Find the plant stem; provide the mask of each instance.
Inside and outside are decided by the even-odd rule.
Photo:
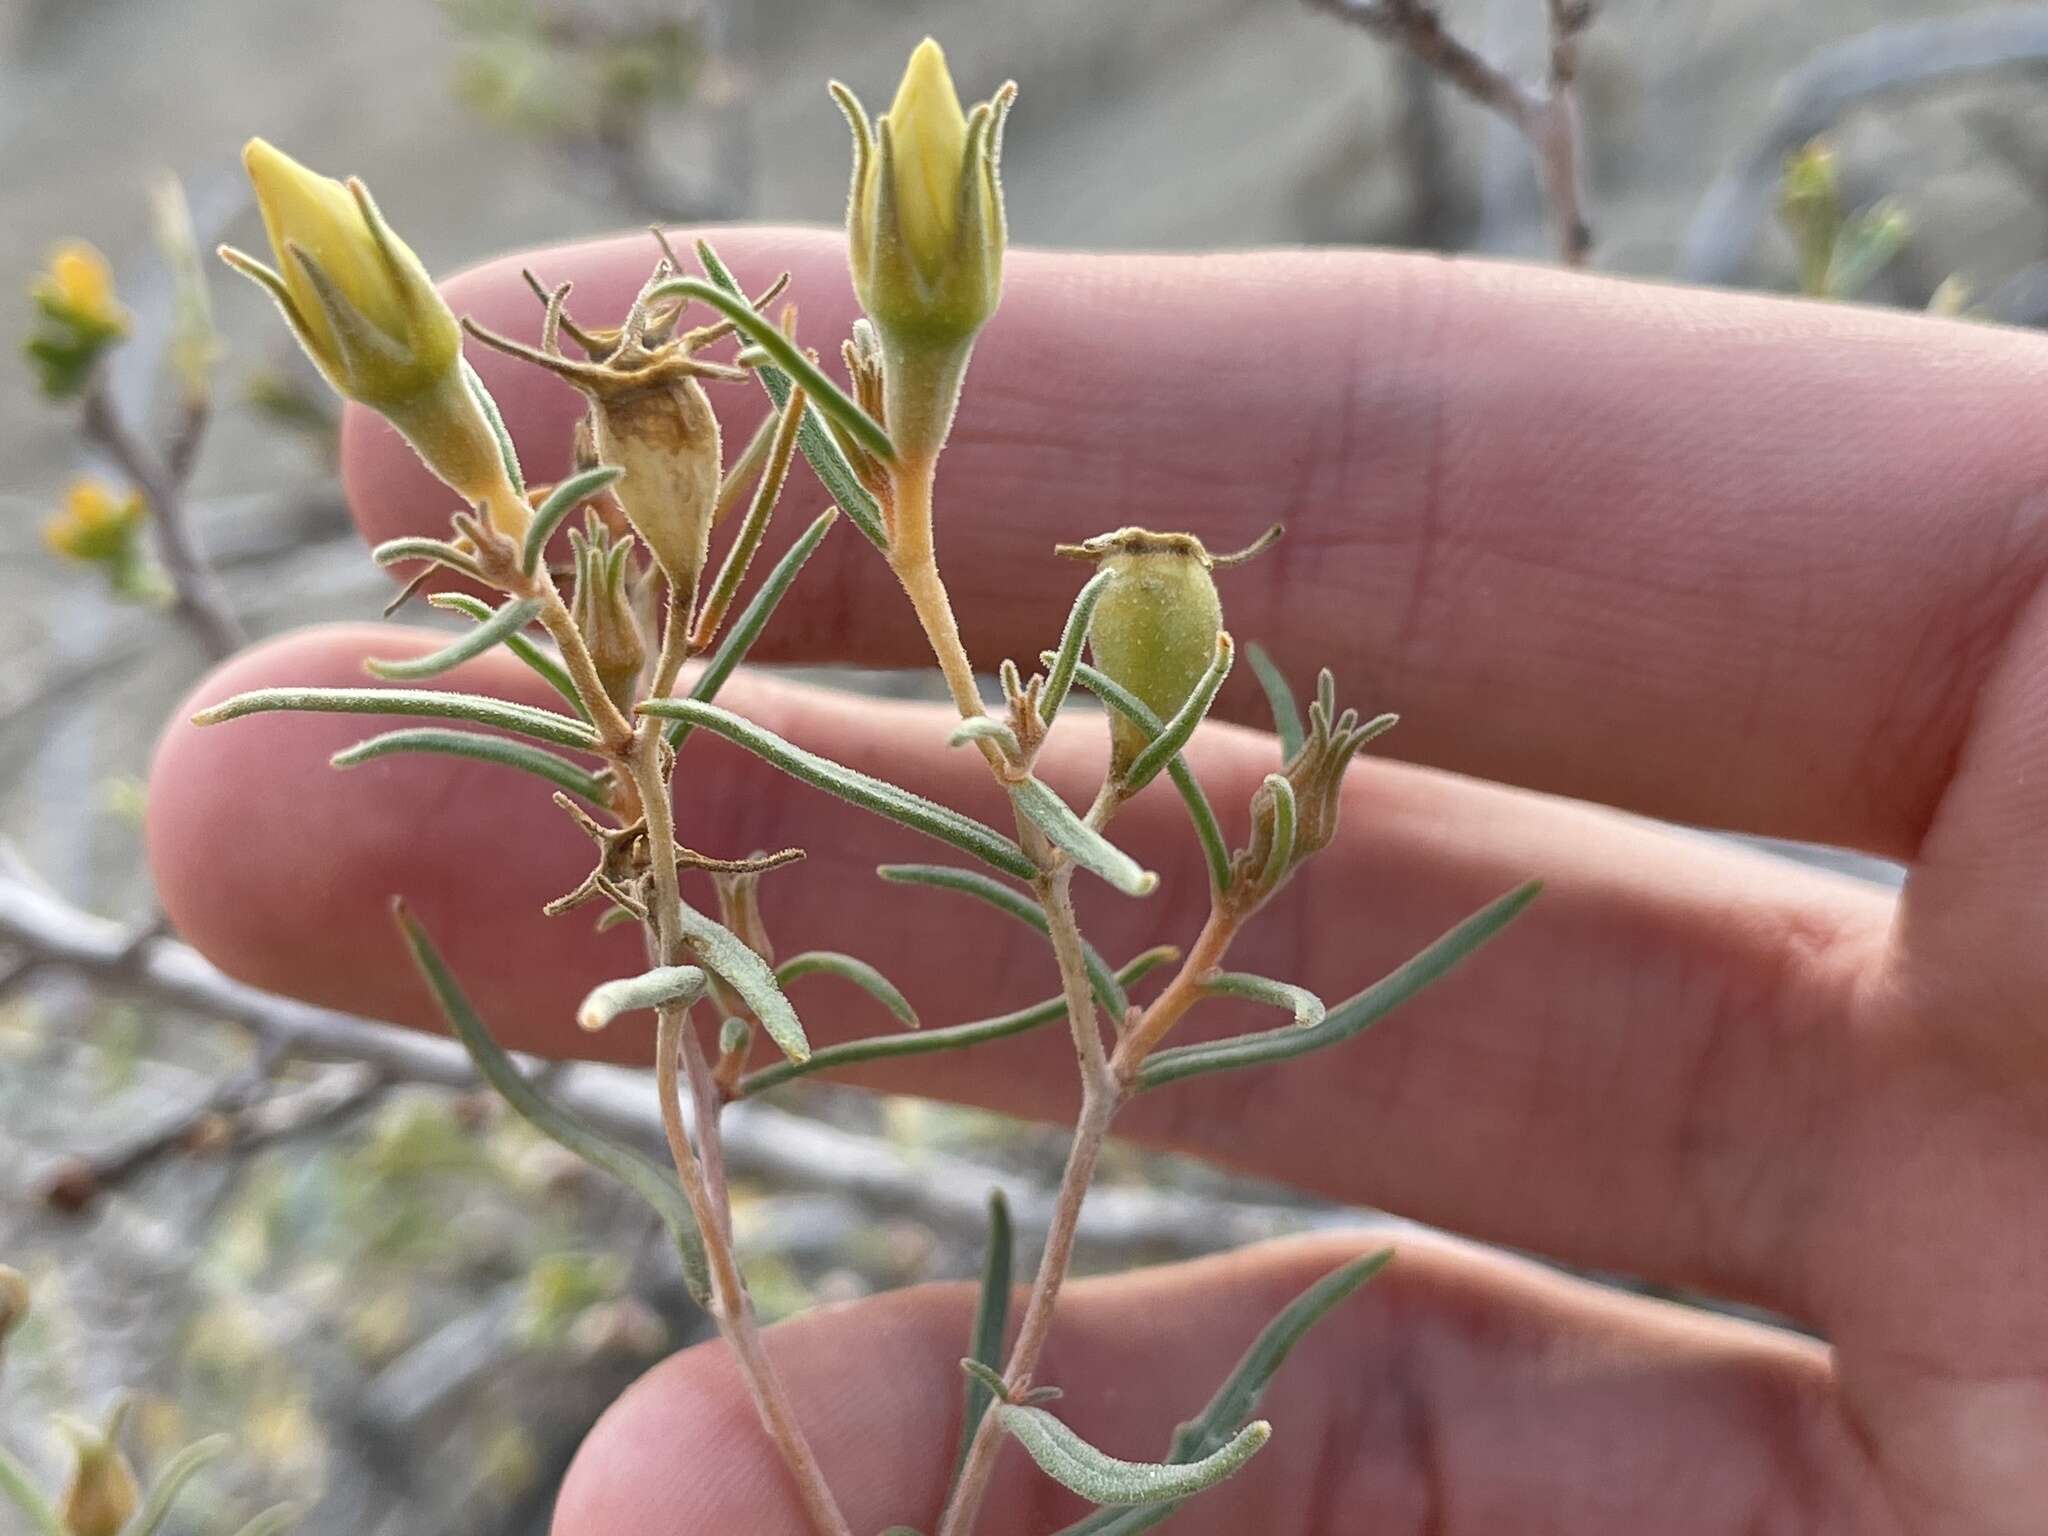
[[[1128,1088],[1146,1057],[1204,993],[1204,987],[1218,969],[1242,922],[1242,914],[1219,903],[1213,909],[1175,976],[1146,1009],[1118,1047],[1111,1067],[1118,1082]]]
[[[757,1320],[734,1253],[715,1098],[708,1071],[685,1008],[669,1006],[658,1011],[657,1083],[669,1147],[698,1224],[711,1271],[713,1316],[734,1357],[761,1422],[783,1458],[814,1528],[824,1536],[852,1536],[796,1419],[786,1391],[765,1352]],[[669,792],[662,770],[663,735],[651,719],[640,727],[630,761],[645,816],[653,879],[654,939],[663,964],[682,963],[681,904]],[[682,1121],[678,1077],[678,1062],[688,1071],[698,1112],[697,1135],[704,1150],[701,1159]],[[712,1098],[707,1114],[707,1088]]]

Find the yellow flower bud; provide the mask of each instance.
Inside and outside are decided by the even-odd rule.
[[[115,334],[126,332],[129,322],[128,315],[115,299],[111,270],[103,255],[93,246],[80,240],[62,243],[52,254],[45,289],[52,304],[82,323],[95,325]]]
[[[132,556],[134,536],[147,516],[146,504],[140,493],[121,494],[102,480],[81,477],[67,489],[62,509],[45,523],[43,533],[46,544],[58,556],[85,563],[121,563]]]
[[[1006,229],[999,171],[1002,128],[1016,89],[1007,83],[989,100],[964,112],[939,44],[928,38],[913,52],[891,109],[872,125],[858,100],[842,84],[831,87],[854,133],[855,155],[848,219],[850,259],[856,292],[879,334],[888,366],[889,430],[899,449],[912,456],[937,450],[949,425],[968,348],[999,302]]]
[[[127,1407],[125,1402],[116,1408],[104,1431],[71,1421],[59,1421],[76,1448],[76,1467],[58,1508],[59,1522],[66,1536],[118,1536],[140,1505],[140,1491],[132,1468],[116,1442]]]
[[[1115,575],[1096,603],[1088,643],[1096,666],[1148,706],[1163,722],[1178,712],[1214,661],[1223,619],[1209,555],[1199,539],[1186,533],[1157,533],[1132,526],[1062,549],[1062,553],[1096,560]],[[1121,775],[1147,743],[1146,734],[1136,725],[1112,711],[1112,775]]]
[[[313,172],[261,139],[250,140],[243,154],[276,262],[275,271],[239,251],[222,247],[222,258],[267,289],[308,354],[338,393],[379,411],[405,436],[433,472],[471,502],[487,506],[500,530],[516,536],[526,527],[528,507],[512,490],[499,443],[462,372],[460,327],[416,256],[384,221],[361,181],[341,183]]]

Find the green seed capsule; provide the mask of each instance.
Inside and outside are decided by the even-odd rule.
[[[1215,659],[1222,613],[1207,550],[1194,535],[1124,528],[1061,551],[1098,560],[1115,575],[1096,605],[1089,634],[1094,663],[1166,721],[1183,706]],[[1120,716],[1111,714],[1112,774],[1120,777],[1147,744],[1143,731]]]

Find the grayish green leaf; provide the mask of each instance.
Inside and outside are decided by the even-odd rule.
[[[1013,1233],[1006,1200],[1000,1190],[993,1190],[989,1198],[989,1237],[980,1282],[978,1304],[970,1342],[972,1360],[997,1375],[994,1389],[985,1381],[971,1377],[967,1383],[961,1434],[954,1464],[955,1481],[986,1412],[1001,1393],[1000,1369],[1014,1282]]]
[[[1021,757],[1021,751],[1014,733],[1009,725],[993,716],[983,714],[961,721],[949,735],[948,746],[958,747],[982,740],[995,741],[1006,756],[1013,760]]]
[[[1323,1022],[1310,1029],[1287,1027],[1206,1043],[1162,1050],[1150,1057],[1139,1071],[1139,1087],[1149,1089],[1207,1072],[1262,1065],[1319,1050],[1351,1038],[1448,973],[1525,909],[1541,889],[1541,881],[1531,881],[1499,898],[1460,923],[1381,980],[1329,1010]]]
[[[1146,870],[1073,811],[1054,791],[1033,776],[1008,786],[1013,803],[1055,846],[1082,868],[1089,870],[1118,890],[1130,896],[1146,896],[1157,886],[1157,875]]]
[[[242,693],[200,711],[191,718],[196,725],[211,725],[265,712],[290,711],[383,715],[406,715],[463,720],[575,750],[590,752],[598,750],[598,738],[588,725],[550,711],[480,695],[429,690],[366,688],[269,688]]]
[[[888,541],[879,505],[854,472],[814,404],[810,407],[799,430],[798,445],[826,490],[860,531],[878,548],[887,551]],[[707,241],[698,240],[696,249],[707,276],[723,290],[744,302],[744,292]],[[756,375],[778,411],[785,406],[793,385],[789,375],[777,367],[758,367]]]
[[[422,926],[400,903],[394,903],[394,912],[407,945],[449,1025],[469,1053],[481,1076],[526,1120],[557,1143],[634,1189],[661,1216],[679,1253],[687,1289],[700,1305],[709,1306],[710,1288],[706,1257],[689,1203],[672,1175],[633,1151],[612,1142],[545,1097],[496,1044]]]
[[[541,602],[531,598],[505,603],[487,619],[446,646],[427,655],[399,660],[367,659],[364,668],[375,676],[394,680],[415,681],[437,676],[487,652],[510,636],[527,628],[540,614]]]
[[[1272,799],[1274,816],[1273,835],[1264,866],[1256,875],[1261,887],[1275,885],[1293,863],[1298,821],[1298,807],[1292,784],[1285,774],[1275,773],[1266,776],[1263,782]]]
[[[1290,762],[1299,752],[1304,740],[1304,731],[1301,714],[1293,692],[1277,665],[1262,646],[1253,641],[1246,646],[1247,658],[1265,693],[1282,753],[1282,762]]]
[[[1168,773],[1187,807],[1209,869],[1213,890],[1223,891],[1229,880],[1229,853],[1215,814],[1184,756],[1178,754],[1168,762]],[[1156,738],[1163,724],[1151,709],[1127,690],[1087,663],[1077,665],[1074,678],[1107,705]]]
[[[1206,715],[1231,668],[1234,656],[1234,642],[1227,631],[1218,634],[1214,659],[1185,702],[1130,764],[1124,775],[1125,792],[1133,793],[1142,788],[1183,748]]]
[[[1313,1028],[1324,1020],[1327,1010],[1322,1000],[1304,987],[1251,974],[1223,972],[1210,977],[1204,984],[1204,990],[1215,995],[1237,997],[1292,1012],[1294,1027],[1302,1029]]]
[[[529,575],[537,571],[553,533],[575,508],[618,479],[623,473],[622,467],[598,465],[567,478],[555,485],[535,510],[522,542],[521,568]]]
[[[1247,1424],[1218,1449],[1203,1458],[1182,1463],[1134,1463],[1109,1456],[1092,1446],[1046,1410],[1013,1404],[997,1404],[993,1410],[1001,1427],[1018,1440],[1046,1474],[1080,1496],[1109,1507],[1191,1497],[1240,1470],[1270,1437],[1271,1426],[1262,1420]]]
[[[1066,1017],[1064,996],[1055,996],[1015,1012],[953,1026],[856,1040],[815,1050],[809,1060],[800,1065],[786,1061],[774,1063],[742,1078],[739,1087],[740,1097],[750,1096],[811,1073],[869,1061],[970,1047],[1051,1024]],[[1163,945],[1137,956],[1116,974],[1121,987],[1132,985],[1155,969],[1178,958],[1178,950]]]
[[[709,969],[746,1003],[772,1040],[792,1062],[803,1063],[812,1053],[797,1014],[782,991],[770,966],[738,936],[706,915],[684,904],[680,909],[681,933]]]
[[[1115,577],[1115,571],[1102,568],[1077,593],[1058,646],[1048,666],[1047,681],[1040,698],[1040,718],[1050,727],[1069,692],[1086,643],[1094,609],[1103,592]]]
[[[29,1470],[0,1445],[0,1494],[13,1503],[31,1523],[34,1528],[32,1536],[67,1536],[55,1510],[37,1488]]]
[[[1253,1416],[1266,1389],[1295,1346],[1315,1324],[1384,1269],[1393,1256],[1393,1249],[1383,1249],[1348,1263],[1317,1281],[1287,1306],[1264,1328],[1197,1418],[1181,1425],[1174,1434],[1167,1460],[1182,1462],[1213,1452]],[[1057,1536],[1134,1536],[1163,1522],[1180,1508],[1179,1500],[1102,1511],[1064,1529]]]
[[[415,727],[388,732],[362,741],[331,756],[330,765],[343,770],[389,755],[420,753],[451,755],[522,770],[600,807],[606,803],[606,788],[600,777],[543,748],[510,738],[436,727]]]
[[[410,560],[422,560],[443,566],[480,582],[485,580],[482,569],[473,558],[444,540],[421,536],[405,536],[384,541],[373,547],[372,559],[382,567]]]
[[[817,973],[833,975],[858,987],[880,1002],[908,1029],[919,1029],[919,1018],[900,990],[873,966],[850,955],[831,951],[808,951],[793,956],[777,965],[774,977],[783,986],[802,976]]]
[[[525,483],[515,447],[497,404],[474,367],[464,357],[461,361],[462,372],[466,385],[477,402],[495,438],[508,476],[513,486],[521,495],[525,496]]]
[[[589,992],[575,1014],[580,1028],[594,1032],[602,1029],[626,1012],[657,1009],[669,1004],[694,1002],[706,990],[707,978],[703,970],[693,966],[660,966],[630,978],[615,979],[598,985]]]
[[[885,881],[956,891],[973,897],[1049,937],[1049,920],[1036,901],[1006,885],[976,871],[938,865],[901,864],[879,866],[878,873]],[[1092,992],[1113,1023],[1121,1023],[1129,1010],[1129,999],[1100,953],[1084,939],[1081,946]]]
[[[692,698],[709,703],[743,660],[800,571],[822,541],[839,514],[830,507],[811,524],[775,566],[737,620],[728,626],[723,639],[691,691]],[[691,732],[689,723],[678,720],[666,727],[670,746],[678,748]]]
[[[292,1503],[281,1503],[261,1512],[236,1532],[234,1536],[282,1536],[304,1516],[303,1506]]]
[[[231,1447],[228,1437],[216,1435],[196,1442],[173,1456],[158,1473],[141,1508],[122,1530],[122,1536],[155,1536],[162,1528],[176,1499],[197,1472],[226,1452]]]
[[[1017,844],[985,824],[882,780],[813,754],[729,711],[696,699],[663,699],[645,701],[640,712],[712,730],[796,778],[834,796],[951,845],[1016,878],[1030,880],[1038,872]]]
[[[579,718],[588,720],[588,713],[569,673],[558,657],[523,632],[515,631],[505,637],[506,648],[540,677],[571,706]],[[442,592],[429,595],[427,601],[432,606],[461,614],[479,623],[488,620],[496,610],[478,598],[466,593]]]

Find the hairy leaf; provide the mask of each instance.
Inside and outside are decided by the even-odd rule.
[[[522,632],[514,631],[505,637],[506,648],[533,671],[570,705],[580,719],[589,719],[586,708],[567,669],[556,656]],[[479,623],[490,619],[495,611],[486,602],[466,593],[443,592],[430,595],[427,600],[431,606],[459,613]]]
[[[1228,631],[1218,634],[1214,659],[1183,704],[1130,764],[1123,775],[1126,792],[1133,793],[1142,788],[1183,748],[1207,714],[1230,671],[1234,657],[1234,644]]]
[[[1100,1505],[1117,1506],[1187,1498],[1221,1481],[1242,1468],[1270,1437],[1271,1426],[1262,1420],[1247,1424],[1223,1445],[1205,1457],[1183,1463],[1134,1463],[1109,1456],[1093,1447],[1046,1410],[1013,1404],[999,1404],[993,1409],[1002,1428],[1019,1441],[1043,1471],[1066,1488]]]
[[[468,389],[477,402],[494,436],[509,479],[514,488],[524,497],[526,489],[515,446],[494,398],[473,366],[465,358],[461,360],[462,375]]]
[[[583,723],[546,710],[482,695],[414,689],[342,688],[268,688],[239,694],[198,712],[192,718],[195,725],[212,725],[260,713],[283,711],[406,715],[463,720],[575,750],[596,751],[599,745],[595,732]]]
[[[1017,844],[985,824],[882,780],[813,754],[729,711],[695,699],[660,699],[643,702],[641,712],[712,730],[796,778],[830,794],[967,852],[1005,873],[1028,881],[1038,872]]]
[[[761,957],[734,933],[706,915],[684,905],[680,908],[681,932],[706,965],[747,1004],[770,1037],[792,1062],[803,1063],[812,1053],[798,1016],[779,986],[775,974]]]
[[[625,472],[618,466],[598,465],[567,478],[555,485],[534,511],[532,520],[523,539],[521,561],[522,569],[530,575],[537,571],[553,533],[575,508],[618,479]]]
[[[377,565],[386,566],[408,560],[422,560],[443,566],[480,582],[485,580],[482,569],[473,558],[447,541],[423,536],[405,536],[384,541],[373,547],[372,558]]]
[[[576,1012],[577,1023],[583,1030],[595,1032],[604,1028],[625,1012],[656,1009],[669,1004],[694,1002],[704,991],[708,980],[703,970],[693,966],[660,966],[633,977],[607,981],[590,990]]]
[[[979,1297],[970,1343],[970,1358],[997,1375],[998,1383],[1014,1279],[1013,1236],[1007,1201],[1000,1190],[993,1190],[989,1198],[989,1237],[980,1280]],[[958,1476],[982,1420],[998,1394],[985,1382],[971,1377],[966,1385],[962,1429],[954,1464],[954,1479]]]
[[[1246,646],[1247,658],[1265,693],[1282,753],[1282,762],[1289,762],[1297,755],[1304,741],[1304,730],[1300,711],[1293,692],[1276,664],[1262,646],[1254,642]]]
[[[1215,995],[1238,997],[1292,1012],[1294,1027],[1301,1029],[1313,1028],[1326,1017],[1326,1006],[1316,994],[1301,986],[1251,974],[1226,972],[1213,975],[1204,985],[1204,990]]]
[[[33,1536],[67,1536],[55,1510],[38,1489],[29,1470],[0,1445],[0,1495],[13,1503],[33,1526]]]
[[[1075,862],[1128,896],[1146,896],[1157,886],[1158,879],[1076,814],[1055,792],[1034,777],[1008,786],[1013,803],[1055,846]]]
[[[820,973],[836,976],[860,988],[881,1003],[908,1029],[919,1029],[919,1018],[900,990],[872,965],[853,956],[833,951],[807,951],[784,960],[775,968],[775,977],[782,986],[805,975]]]
[[[811,1073],[868,1061],[970,1047],[1050,1024],[1067,1017],[1063,994],[1004,1015],[948,1027],[856,1040],[816,1049],[808,1060],[800,1065],[786,1061],[771,1064],[740,1079],[739,1095],[750,1096]],[[1116,974],[1121,986],[1132,985],[1154,970],[1179,958],[1179,951],[1163,945],[1137,956]]]
[[[1541,889],[1541,881],[1531,881],[1499,898],[1459,924],[1376,983],[1329,1009],[1322,1023],[1308,1029],[1288,1027],[1160,1051],[1146,1060],[1137,1077],[1140,1088],[1154,1088],[1202,1073],[1262,1065],[1329,1047],[1355,1036],[1457,966],[1528,906]]]
[[[216,1435],[196,1442],[173,1456],[157,1475],[141,1508],[122,1530],[121,1536],[155,1536],[162,1528],[176,1499],[197,1472],[227,1451],[231,1443],[225,1435]]]
[[[398,730],[368,738],[332,755],[330,765],[345,770],[375,759],[396,754],[421,753],[452,755],[514,768],[534,775],[593,804],[604,806],[607,796],[603,781],[596,775],[543,748],[510,738],[436,727],[417,727]]]
[[[493,1039],[421,924],[398,902],[393,911],[409,949],[449,1025],[469,1053],[481,1076],[529,1123],[562,1146],[635,1190],[661,1217],[680,1256],[686,1286],[699,1305],[710,1305],[709,1273],[703,1245],[686,1198],[673,1176],[636,1152],[612,1142],[551,1101],[532,1084]]]
[[[1115,571],[1104,569],[1097,572],[1077,593],[1063,631],[1061,641],[1048,666],[1047,680],[1040,699],[1040,717],[1048,727],[1053,721],[1069,693],[1087,638],[1095,607],[1105,589],[1115,578]]]

